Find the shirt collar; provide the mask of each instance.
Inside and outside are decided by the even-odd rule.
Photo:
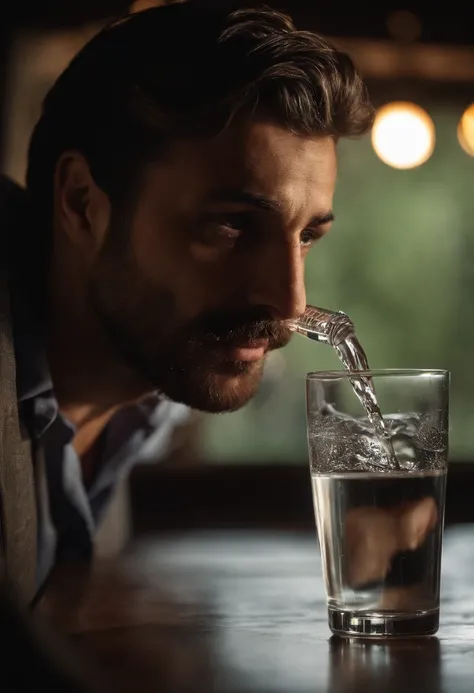
[[[17,364],[17,392],[19,401],[23,402],[41,395],[52,393],[53,387],[49,367],[46,356],[44,346],[41,341],[37,336],[15,335],[14,339]]]
[[[44,350],[34,338],[27,340],[16,340],[17,376],[17,392],[20,408],[24,411],[29,409],[30,415],[30,424],[36,438],[40,438],[48,430],[58,417],[59,410],[57,401],[54,394],[49,368]]]
[[[45,340],[39,327],[37,319],[33,317],[30,306],[23,300],[17,300],[13,286],[11,299],[12,311],[12,325],[16,364],[16,381],[18,402],[24,412],[28,407],[32,417],[31,423],[35,435],[39,437],[47,430],[57,417],[58,413],[58,405],[54,395],[51,375],[46,353]]]

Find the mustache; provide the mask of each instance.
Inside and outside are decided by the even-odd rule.
[[[217,342],[224,344],[235,344],[263,340],[267,340],[269,344],[269,349],[281,348],[289,342],[292,336],[291,330],[280,321],[273,318],[265,308],[247,308],[239,310],[210,312],[195,321],[192,331],[194,340],[204,343]]]

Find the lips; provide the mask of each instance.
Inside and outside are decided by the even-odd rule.
[[[253,340],[246,342],[242,342],[238,344],[231,344],[226,347],[228,351],[229,355],[232,360],[246,362],[259,361],[264,357],[269,347],[269,341],[265,339],[258,340]]]

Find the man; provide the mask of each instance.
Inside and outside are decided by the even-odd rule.
[[[31,597],[36,511],[38,515],[38,568],[35,585],[41,584],[57,557],[91,553],[95,528],[117,475],[140,457],[150,435],[161,435],[178,403],[207,412],[233,411],[244,405],[258,389],[266,354],[290,340],[284,321],[305,311],[304,264],[308,252],[331,227],[338,138],[363,134],[370,125],[372,114],[366,91],[350,59],[314,33],[296,31],[288,18],[268,8],[232,10],[189,3],[151,9],[116,22],[96,36],[75,58],[47,95],[29,150],[26,193],[15,189],[4,196],[3,252],[5,275],[1,304],[2,413],[4,424],[1,471],[6,574]]]

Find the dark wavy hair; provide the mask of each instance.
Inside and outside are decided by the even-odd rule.
[[[154,8],[124,17],[102,30],[79,52],[48,93],[30,143],[27,177],[27,186],[36,218],[48,227],[52,218],[54,170],[61,153],[69,149],[79,150],[88,161],[93,179],[109,196],[113,205],[129,198],[138,185],[143,164],[158,159],[170,143],[181,138],[211,136],[225,128],[235,115],[244,112],[261,115],[301,135],[324,135],[336,138],[362,135],[372,123],[372,110],[365,87],[350,58],[316,33],[297,30],[287,16],[271,8],[259,6],[235,9],[185,2]]]

